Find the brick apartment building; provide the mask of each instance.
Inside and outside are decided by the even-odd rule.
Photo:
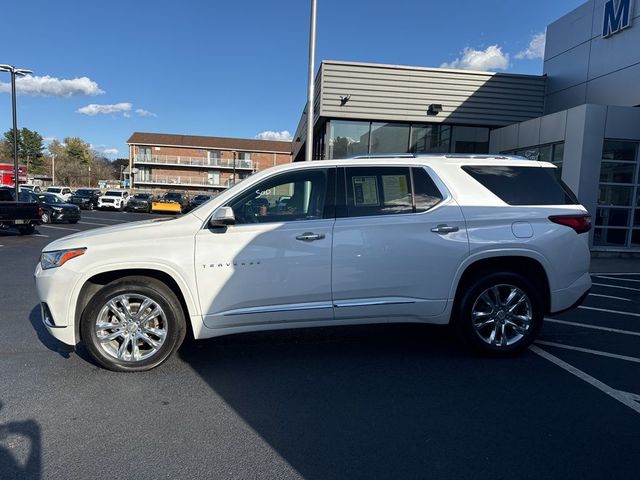
[[[128,140],[130,169],[134,174],[130,186],[139,189],[152,190],[156,189],[171,190],[220,192],[257,171],[278,165],[292,162],[292,142],[166,134],[134,132]]]

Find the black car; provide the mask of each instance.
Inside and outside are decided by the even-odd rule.
[[[79,206],[81,209],[94,210],[97,206],[98,199],[101,194],[101,191],[97,189],[79,189],[69,198],[69,203]]]
[[[155,197],[149,193],[138,193],[130,197],[126,207],[127,211],[136,212],[144,212],[149,213],[151,210],[151,204],[154,200]]]
[[[191,210],[200,206],[213,198],[212,195],[197,195],[191,199],[189,203],[188,209]]]
[[[41,219],[41,223],[46,224],[56,222],[63,222],[76,223],[81,219],[80,208],[76,205],[69,204],[60,199],[57,195],[49,193],[33,193],[24,191],[20,193],[20,200],[26,202],[38,203],[42,209]]]

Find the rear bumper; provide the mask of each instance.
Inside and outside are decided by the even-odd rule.
[[[587,297],[592,285],[590,274],[586,272],[573,283],[569,287],[551,292],[551,298],[550,313],[556,313],[568,310],[576,307]]]

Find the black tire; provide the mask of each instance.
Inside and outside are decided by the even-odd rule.
[[[69,223],[72,224],[77,224],[79,220],[70,220]]]
[[[457,300],[454,309],[453,327],[463,343],[481,353],[493,356],[507,356],[516,354],[527,348],[536,338],[542,326],[544,315],[544,305],[543,298],[538,288],[525,277],[517,273],[507,272],[496,272],[474,277],[461,286],[460,296]],[[512,286],[518,289],[527,297],[529,304],[524,301],[514,312],[521,313],[518,309],[530,310],[530,319],[529,327],[524,331],[519,333],[512,327],[506,326],[507,332],[516,333],[522,337],[516,339],[510,344],[497,345],[489,343],[481,336],[491,332],[495,323],[482,328],[479,332],[474,326],[472,318],[473,309],[477,302],[484,302],[485,306],[482,310],[503,311],[502,317],[508,311],[507,307],[493,309],[480,298],[483,293],[494,286],[498,288],[501,303],[505,301]],[[497,322],[506,322],[514,320],[507,315],[506,319],[499,317],[497,312],[492,318]]]
[[[88,209],[89,211],[93,211],[95,207],[94,206],[93,202],[89,202]]]
[[[145,371],[156,367],[168,359],[181,344],[186,334],[186,323],[181,304],[171,289],[161,281],[149,277],[137,276],[132,276],[116,280],[105,286],[92,297],[82,315],[80,327],[81,338],[83,343],[94,360],[103,367],[112,371],[127,372]],[[108,301],[122,294],[136,294],[143,295],[151,299],[159,305],[165,313],[167,333],[164,342],[152,357],[135,362],[120,360],[110,355],[101,348],[95,329],[95,323],[102,309]]]
[[[35,231],[35,226],[32,224],[26,226],[22,226],[18,228],[19,235],[30,235],[34,233]]]

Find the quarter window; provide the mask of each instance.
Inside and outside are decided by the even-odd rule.
[[[243,194],[229,204],[233,209],[237,224],[245,224],[323,219],[326,202],[329,172],[325,169],[317,169],[289,173],[276,176],[251,187]]]

